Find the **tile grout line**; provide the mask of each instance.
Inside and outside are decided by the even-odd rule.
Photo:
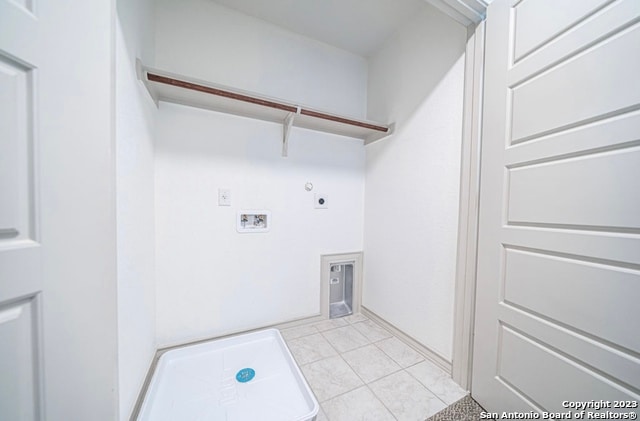
[[[362,383],[363,384],[332,397],[321,402],[319,400],[319,405],[322,406],[322,404],[352,392],[360,388],[364,387],[368,389],[375,398],[389,413],[395,420],[399,420],[395,415],[380,398],[369,386],[372,383],[403,370],[403,369],[394,372],[374,380],[368,383],[364,381],[347,361],[342,357],[342,353],[338,353],[338,356],[351,368],[355,375],[359,378]],[[323,410],[328,419],[326,411],[323,406]],[[349,350],[344,352],[350,352]]]
[[[394,338],[397,339],[394,334],[394,336],[380,340],[372,344],[374,345],[381,351],[397,364],[404,370],[415,365],[422,363],[424,359],[414,364],[404,367],[402,363],[398,361],[392,356],[383,349],[378,346],[377,344],[385,340]],[[422,354],[417,354],[421,356],[422,358]]]
[[[376,380],[374,381],[376,382],[383,379],[391,376],[400,372],[401,371],[405,371],[409,376],[410,377],[418,382],[420,386],[424,388],[428,391],[441,402],[445,405],[445,408],[449,406],[449,405],[445,403],[442,399],[423,384],[409,372],[405,369],[404,369],[391,373]],[[380,401],[386,406],[382,401],[378,395],[372,389],[372,392],[376,398]],[[427,418],[433,415],[435,415],[435,413],[425,417]],[[391,411],[388,407],[387,409],[391,412]],[[369,387],[368,383],[366,386]]]
[[[399,420],[391,410],[380,398],[370,386],[370,385],[383,379],[403,371],[431,394],[446,407],[450,406],[440,396],[424,384],[407,369],[428,361],[423,354],[404,342],[404,341],[382,327],[369,318],[363,317],[362,319],[355,321],[346,320],[346,325],[336,326],[321,331],[315,325],[323,322],[312,322],[301,326],[308,326],[314,329],[315,331],[284,341],[286,342],[318,334],[325,340],[340,359],[347,365],[360,381],[362,384],[318,403],[325,415],[329,418],[323,404],[359,389],[365,387],[388,412],[395,420]],[[400,368],[368,383],[360,376],[352,365],[344,358],[343,354],[364,348],[372,344],[376,349],[380,351]],[[361,336],[365,338],[368,342],[355,348],[340,352],[335,346],[324,334],[333,330],[342,328],[352,326]],[[383,341],[394,338],[407,347],[418,354],[423,360],[405,367],[377,344]],[[375,326],[390,335],[373,341],[353,325],[369,321]],[[335,356],[325,357],[299,366],[303,367]]]
[[[321,335],[321,336],[329,345],[336,353],[336,357],[337,356],[353,371],[356,376],[362,383],[362,385],[339,394],[323,401],[318,400],[319,405],[322,405],[322,403],[338,397],[348,393],[358,388],[367,385],[360,377],[346,360],[342,357],[342,353],[340,353],[330,341],[324,336],[324,332],[337,329],[341,327],[347,327],[345,326],[341,326],[335,328],[329,329],[323,332],[318,331],[317,333]],[[333,355],[329,357],[325,357],[318,360],[312,361],[300,366],[300,368],[314,363],[334,357]],[[315,391],[312,390],[315,396]],[[305,380],[308,381],[305,376]],[[317,395],[315,399],[318,399]],[[311,336],[310,334],[306,336]],[[303,375],[304,378],[304,372]],[[326,410],[325,413],[326,416]]]
[[[301,335],[294,338],[288,338],[290,339],[284,338],[285,342],[291,340],[299,339],[300,338],[310,336],[317,333],[321,333],[318,329],[312,326],[316,331],[311,333]],[[302,325],[298,326],[291,328],[284,329],[280,331],[282,335],[282,331],[285,331],[291,329],[297,329],[304,326],[308,326],[306,325]]]
[[[372,345],[379,349],[372,341],[356,329],[369,343],[363,345],[340,353],[331,342],[323,333],[343,327],[352,326],[363,321],[353,323],[349,322],[344,326],[340,326],[318,332],[327,342],[340,358],[353,372],[362,383],[362,384],[354,388],[322,401],[319,401],[319,405],[323,408],[323,411],[328,418],[327,412],[322,404],[352,392],[364,386],[388,412],[396,421],[398,419],[393,413],[375,393],[368,385],[387,376],[376,379],[368,383],[360,376],[354,368],[343,356],[344,353],[353,351]],[[390,356],[389,356],[380,349],[385,354],[400,367],[400,369],[388,374],[389,375],[396,373],[403,370],[402,366]],[[375,342],[379,342],[389,338],[384,338]],[[310,362],[304,365],[312,364],[313,362]],[[392,333],[390,337],[395,337]],[[329,357],[323,359],[327,359],[332,357]],[[320,361],[322,360],[313,361],[315,362]]]
[[[369,386],[367,383],[365,386],[372,394],[387,410],[395,420],[399,420],[398,419],[392,411],[380,398]]]
[[[392,360],[401,367],[401,370],[406,372],[409,376],[417,381],[428,391],[447,407],[449,405],[441,396],[426,385],[418,378],[407,369],[426,362],[430,362],[424,355],[406,343],[396,336],[391,333],[391,337],[387,338],[384,338],[372,343],[374,345],[379,349]],[[419,355],[423,358],[423,360],[405,367],[404,368],[400,362],[396,360],[383,349],[376,345],[377,343],[381,342],[386,339],[390,339],[394,338],[398,340],[404,345],[408,347]],[[388,332],[387,330],[380,326],[374,321],[370,320],[373,324]],[[390,374],[389,375],[397,373],[398,371]]]
[[[356,375],[357,376],[358,376],[365,386],[368,386],[369,384],[381,379],[382,378],[400,371],[403,370],[401,366],[398,363],[398,367],[400,367],[400,369],[381,377],[373,380],[369,382],[367,382],[359,375],[355,369],[355,368],[341,355],[345,353],[340,353],[342,354],[339,354],[348,366],[353,370]],[[361,349],[367,346],[373,345],[376,346],[372,343],[371,343],[355,349],[354,350],[346,351],[344,352],[350,352],[354,351],[358,349]]]
[[[327,342],[333,347],[335,351],[339,354],[341,353],[331,342],[324,334],[325,333],[330,331],[340,329],[338,328],[334,329],[331,329],[324,332],[320,332],[320,333]],[[357,349],[361,348],[370,344],[372,342],[368,342],[368,343],[349,350],[344,351],[344,352],[348,352]],[[343,328],[347,326],[343,326],[339,328]],[[365,337],[366,340],[368,341],[370,340]]]
[[[449,404],[446,402],[444,400],[441,396],[426,385],[415,375],[409,371],[407,370],[410,368],[426,362],[427,363],[431,363],[430,361],[425,359],[425,360],[409,366],[404,369],[409,375],[417,381],[431,393],[435,396],[447,407],[453,404]],[[467,395],[470,395],[469,391],[466,391],[462,390],[466,393],[463,397]],[[436,368],[440,368],[438,367],[436,366]]]
[[[347,351],[342,352],[338,352],[338,356],[350,367],[363,384],[353,389],[346,391],[324,401],[324,403],[354,391],[362,387],[366,387],[372,394],[376,398],[395,420],[399,420],[398,419],[393,412],[381,399],[370,386],[373,383],[400,372],[401,371],[405,371],[410,377],[414,379],[423,387],[427,390],[446,406],[448,406],[437,395],[425,386],[402,366],[399,362],[394,360],[391,356],[375,345],[376,342],[380,342],[383,340],[396,337],[392,333],[392,336],[388,338],[384,338]],[[369,345],[373,345],[398,365],[399,369],[371,381],[367,383],[357,372],[354,368],[343,356],[343,354],[349,352],[364,348]],[[329,344],[333,347],[329,340],[325,338]],[[420,364],[422,361],[415,364],[414,365]],[[323,405],[321,401],[319,405]]]
[[[445,405],[445,407],[449,406],[440,396],[425,385],[415,376],[409,371],[405,369],[408,375],[417,381],[427,390],[431,393],[441,402]]]

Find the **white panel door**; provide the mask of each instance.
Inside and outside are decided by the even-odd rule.
[[[33,420],[42,418],[42,374],[41,353],[42,339],[40,322],[42,281],[41,266],[41,247],[39,241],[37,195],[38,188],[36,176],[37,163],[35,158],[36,138],[36,111],[35,107],[37,54],[38,22],[31,1],[0,0],[0,420]]]
[[[490,412],[517,411],[568,412],[565,401],[610,401],[612,408],[586,410],[602,415],[605,411],[638,413],[640,394],[640,6],[639,0],[574,0],[570,1],[496,0],[489,6],[487,15],[480,210],[472,395]],[[614,401],[631,401],[629,408],[614,408]]]

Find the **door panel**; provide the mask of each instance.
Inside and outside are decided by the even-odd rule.
[[[522,142],[537,135],[605,116],[636,105],[640,100],[640,56],[629,54],[640,42],[640,27],[634,26],[628,30],[604,40],[575,57],[564,61],[534,78],[512,88],[512,143]],[[613,67],[618,70],[615,78],[607,77]],[[547,107],[540,107],[539,103],[547,103]]]
[[[542,72],[546,69],[565,61],[605,39],[638,22],[640,13],[637,0],[619,0],[612,2],[608,2],[606,6],[598,10],[586,19],[577,21],[570,29],[561,32],[545,42],[541,48],[514,63],[512,58],[509,62],[510,67],[507,78],[511,87]],[[561,7],[565,5],[575,8],[580,7],[581,2],[573,1],[554,2],[554,7]],[[532,1],[526,0],[527,3],[537,4],[539,0]],[[547,9],[549,15],[555,14],[551,9]],[[531,30],[535,31],[532,26]]]
[[[562,401],[597,401],[634,400],[635,396],[622,386],[610,381],[602,375],[571,356],[559,352],[538,339],[522,333],[507,325],[502,324],[500,332],[500,347],[503,351],[498,362],[498,379],[516,394],[520,395],[534,407],[543,408],[549,412],[564,412],[568,411],[562,405]],[[522,367],[524,355],[528,356],[526,362],[545,375],[531,376]]]
[[[35,147],[36,121],[35,83],[37,62],[38,22],[33,13],[33,2],[25,0],[17,2],[6,0],[0,0],[0,90],[0,420],[34,420],[42,418],[42,339],[40,323],[41,318],[39,297],[42,290],[41,249],[39,241]]]
[[[488,411],[565,411],[562,401],[615,400],[640,400],[640,312],[637,305],[640,287],[640,77],[640,1],[569,1],[561,2],[496,0],[489,5],[487,19],[476,308],[472,394]]]
[[[0,404],[2,419],[11,420],[25,420],[36,419],[38,414],[38,407],[33,403],[38,401],[39,390],[37,365],[32,362],[39,360],[39,335],[37,321],[38,317],[36,297],[29,297],[18,301],[4,304],[0,309],[0,349],[2,353],[0,360],[0,373],[2,373],[2,380],[0,384]]]
[[[0,145],[0,192],[2,200],[0,202],[0,241],[4,240],[5,247],[9,239],[13,243],[20,240],[33,239],[33,225],[34,207],[33,146],[32,131],[33,114],[32,105],[33,79],[31,70],[16,61],[0,55],[0,91],[3,95],[0,99],[0,131],[2,138]]]
[[[508,326],[512,326],[545,344],[551,344],[555,349],[562,350],[564,355],[569,355],[576,360],[590,367],[597,367],[601,372],[606,373],[623,385],[628,385],[629,390],[637,390],[640,382],[640,367],[637,356],[605,340],[600,340],[595,336],[579,330],[572,326],[551,319],[546,316],[506,302],[500,303],[497,314],[501,323]],[[527,367],[536,367],[529,364],[528,355],[520,355],[521,369],[527,374]],[[544,385],[543,378],[549,374],[540,372],[531,377],[541,381],[540,385]],[[501,395],[499,403],[505,397]]]
[[[630,302],[625,302],[624,297],[640,297],[640,271],[535,252],[507,248],[504,293],[504,302],[517,306],[534,313],[541,314],[561,325],[570,326],[579,331],[628,349],[640,349],[640,336],[632,323],[627,323],[627,316],[634,320],[640,320],[640,307]],[[600,317],[601,311],[610,314],[606,319]],[[597,312],[592,310],[601,309]]]
[[[509,224],[557,224],[577,226],[590,226],[590,229],[605,229],[635,231],[640,229],[640,189],[627,181],[640,179],[640,147],[634,147],[611,152],[595,153],[584,156],[531,165],[510,170],[507,176],[509,187],[507,193],[509,197],[507,220]]]
[[[640,112],[635,111],[610,118],[579,126],[573,129],[560,132],[537,138],[534,142],[525,142],[505,149],[505,159],[509,168],[513,168],[583,155],[600,151],[615,149],[617,147],[627,147],[640,144],[637,133],[633,130],[640,126]]]
[[[569,28],[583,18],[612,0],[583,0],[579,2],[558,2],[558,0],[543,0],[527,1],[523,0],[515,6],[514,16],[516,21],[515,28],[515,60],[517,61],[534,50]]]

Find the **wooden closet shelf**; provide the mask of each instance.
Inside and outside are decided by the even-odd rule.
[[[245,91],[155,69],[143,66],[138,60],[137,67],[139,76],[156,102],[163,101],[213,110],[263,120],[282,123],[284,127],[283,144],[283,157],[287,154],[288,138],[291,126],[299,127],[366,140],[365,144],[378,140],[391,134],[394,124],[385,124],[343,116],[310,108],[285,101]]]

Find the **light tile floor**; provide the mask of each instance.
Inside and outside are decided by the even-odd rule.
[[[321,406],[317,421],[394,421],[422,421],[468,394],[451,380],[450,376],[382,327],[358,313],[351,316],[303,325],[282,330],[282,334]]]

